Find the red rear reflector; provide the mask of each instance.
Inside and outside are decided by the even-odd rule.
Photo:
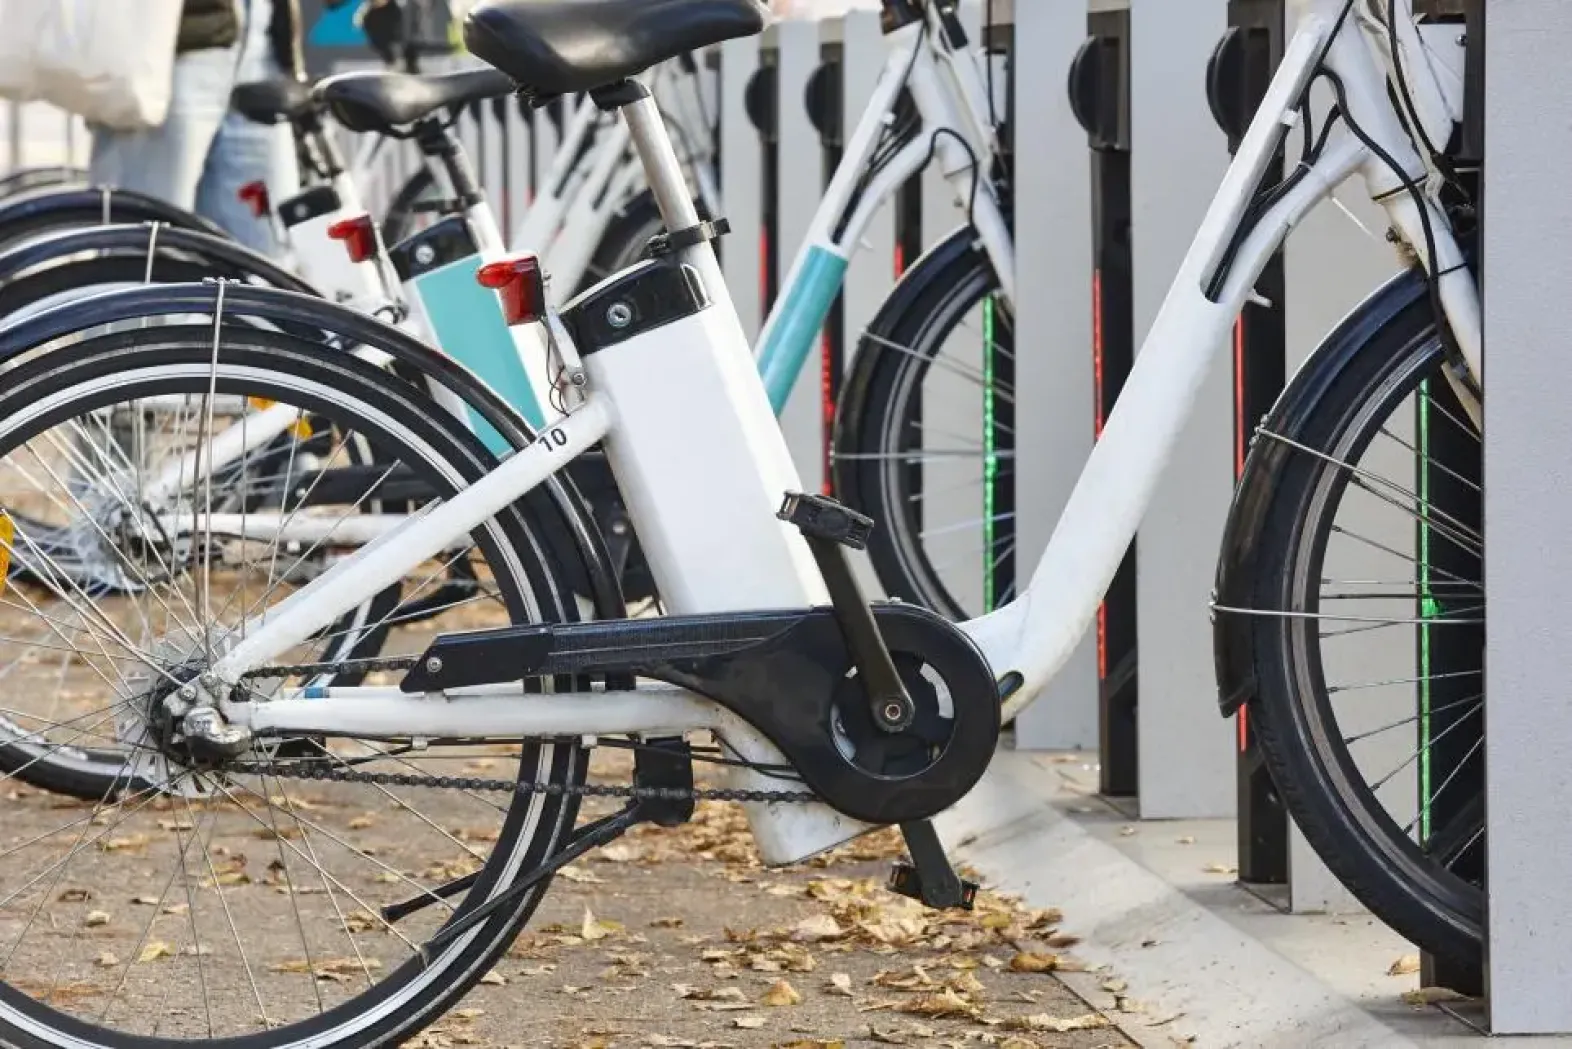
[[[265,183],[259,180],[246,183],[237,190],[237,198],[243,203],[247,205],[254,217],[261,218],[269,211],[270,205],[269,194]]]
[[[544,307],[544,291],[542,275],[538,259],[533,256],[517,256],[482,265],[476,272],[476,280],[481,286],[494,290],[498,293],[506,323],[511,326],[538,320]]]
[[[344,243],[352,262],[358,263],[367,261],[375,256],[377,247],[375,230],[372,220],[368,214],[364,214],[334,223],[328,227],[327,232],[330,238]]]

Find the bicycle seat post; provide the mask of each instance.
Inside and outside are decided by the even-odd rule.
[[[442,166],[457,206],[468,218],[478,246],[482,252],[503,250],[502,234],[488,208],[484,208],[485,198],[472,165],[458,137],[443,116],[431,115],[414,124],[414,139],[424,155],[436,161]]]
[[[643,165],[656,204],[669,233],[699,226],[699,217],[690,194],[683,168],[677,156],[658,107],[646,86],[632,79],[592,92],[592,98],[603,111],[620,110],[629,128],[630,137]]]

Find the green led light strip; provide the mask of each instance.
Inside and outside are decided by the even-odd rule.
[[[990,293],[983,305],[983,471],[983,521],[984,535],[983,596],[985,612],[994,610],[996,598],[995,559],[994,555],[995,535],[994,515],[997,468],[995,441],[994,340],[995,306],[994,296]]]
[[[1427,842],[1430,836],[1431,780],[1431,721],[1432,699],[1430,686],[1431,664],[1431,627],[1422,621],[1439,616],[1441,608],[1431,592],[1430,545],[1430,531],[1424,522],[1428,519],[1430,503],[1429,446],[1429,379],[1422,381],[1418,389],[1418,449],[1421,459],[1418,482],[1421,516],[1418,565],[1421,625],[1419,642],[1420,676],[1418,697],[1420,732],[1419,774],[1420,778],[1420,844]]]

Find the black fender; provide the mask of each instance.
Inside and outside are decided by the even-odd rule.
[[[1260,538],[1273,495],[1294,450],[1281,442],[1252,440],[1225,524],[1214,585],[1212,621],[1219,708],[1225,718],[1233,715],[1256,695],[1257,684],[1252,616],[1225,611],[1253,606]],[[1396,275],[1351,311],[1302,364],[1259,425],[1277,432],[1293,432],[1318,409],[1330,383],[1341,373],[1348,360],[1391,324],[1399,323],[1410,310],[1431,311],[1427,275],[1416,269]]]
[[[231,283],[158,284],[106,293],[56,306],[18,321],[0,325],[0,370],[56,340],[103,325],[173,314],[213,314],[222,287],[224,318],[240,322],[262,320],[290,332],[308,331],[338,351],[365,344],[389,354],[403,373],[430,379],[454,392],[517,449],[523,449],[536,439],[531,426],[468,369],[417,339],[370,316],[313,295],[290,290]],[[602,536],[585,509],[585,503],[567,475],[561,471],[522,499],[526,513],[545,530],[547,544],[562,540],[572,543],[584,559],[589,574],[587,594],[600,618],[624,618],[627,613]],[[551,535],[559,523],[563,536]]]
[[[0,252],[0,317],[55,290],[83,288],[130,279],[137,282],[199,282],[207,277],[254,278],[273,286],[309,294],[318,294],[309,284],[265,256],[233,240],[202,231],[161,226],[123,224],[108,226],[68,228],[34,238]],[[155,253],[150,268],[147,257],[150,245]]]
[[[111,223],[138,223],[156,221],[179,228],[199,230],[221,237],[229,236],[217,225],[184,209],[147,195],[126,190],[76,186],[43,186],[0,200],[0,245],[51,229],[78,226],[94,226]]]
[[[921,255],[906,269],[864,331],[887,330],[944,286],[943,278],[948,268],[972,253],[987,257],[974,231],[967,225],[955,230]],[[846,376],[837,407],[835,431],[853,433],[860,431],[862,420],[858,413],[866,401],[866,389],[870,383],[880,355],[877,347],[863,347],[861,333],[850,373]],[[841,478],[836,477],[837,491],[842,491]]]

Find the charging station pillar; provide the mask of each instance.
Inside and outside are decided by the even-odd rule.
[[[1491,544],[1484,594],[1490,617],[1484,660],[1489,729],[1485,742],[1489,894],[1487,951],[1491,1028],[1502,1035],[1572,1032],[1572,996],[1566,993],[1564,976],[1572,967],[1572,850],[1567,847],[1568,813],[1572,811],[1572,705],[1566,701],[1567,653],[1572,650],[1572,621],[1564,613],[1572,575],[1572,486],[1567,483],[1572,450],[1572,413],[1567,412],[1567,338],[1572,329],[1572,254],[1557,242],[1572,225],[1572,194],[1567,193],[1566,172],[1572,161],[1572,87],[1572,6],[1561,0],[1491,0],[1487,14],[1485,117],[1488,144],[1483,251],[1488,388],[1485,404],[1485,528]]]
[[[1231,382],[1223,347],[1218,347],[1189,421],[1178,437],[1168,470],[1158,484],[1136,544],[1137,656],[1141,695],[1138,718],[1140,815],[1144,818],[1196,818],[1233,816],[1235,805],[1233,726],[1213,716],[1216,684],[1209,605],[1218,545],[1233,490]],[[1209,110],[1202,86],[1207,62],[1226,27],[1226,8],[1215,0],[1130,0],[1130,168],[1133,318],[1139,346],[1163,301],[1226,169],[1225,141]]]
[[[1230,155],[1237,149],[1281,59],[1285,41],[1284,0],[1227,0],[1228,27],[1207,68],[1207,96],[1215,119],[1227,138]],[[1286,369],[1285,284],[1282,253],[1270,261],[1256,287],[1265,302],[1247,304],[1237,324],[1231,355],[1234,385],[1231,460],[1236,481],[1241,476],[1255,426],[1269,410],[1284,386]],[[1288,885],[1288,815],[1266,768],[1248,719],[1248,701],[1236,718],[1236,800],[1238,880],[1254,887]],[[1267,182],[1277,182],[1284,174],[1281,154],[1268,171]]]
[[[1013,135],[1014,226],[1024,234],[1016,238],[1016,346],[1016,389],[1027,404],[1049,406],[1048,410],[1022,410],[1015,415],[1017,576],[1021,583],[1044,551],[1094,440],[1093,299],[1093,228],[1086,218],[1098,160],[1080,164],[1072,160],[1087,145],[1089,132],[1078,120],[1063,79],[1088,33],[1086,0],[1022,0],[1012,6],[1013,36],[1010,77],[1014,112],[1024,115],[1029,133]],[[1084,639],[1042,697],[1017,718],[1015,744],[1018,749],[1091,749],[1100,738],[1096,638]],[[1129,718],[1133,743],[1133,709]]]
[[[1130,370],[1134,354],[1130,196],[1131,155],[1129,94],[1131,17],[1128,0],[1088,0],[1085,38],[1070,66],[1068,99],[1090,147],[1091,257],[1091,379],[1092,435],[1097,438]],[[1115,574],[1096,617],[1095,648],[1101,795],[1113,799],[1135,799],[1139,777],[1135,550],[1132,545]]]

